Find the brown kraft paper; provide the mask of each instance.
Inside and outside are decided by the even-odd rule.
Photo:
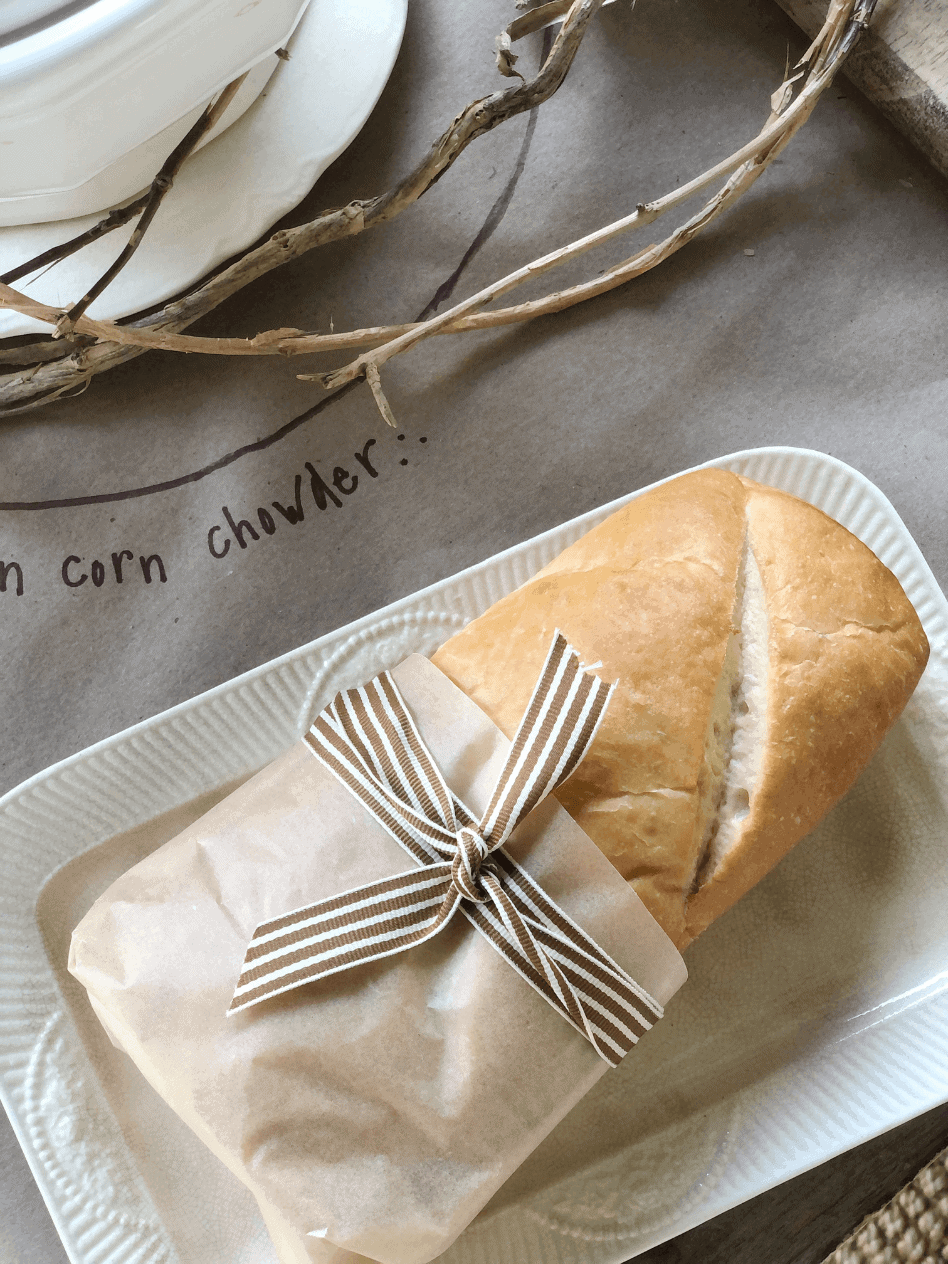
[[[465,919],[457,915],[436,938],[391,958],[310,983],[227,1018],[226,1014],[249,940],[261,921],[410,868],[406,852],[302,744],[298,743],[200,820],[120,878],[96,903],[74,932],[69,968],[88,990],[93,1007],[115,1044],[129,1054],[155,1089],[256,1196],[285,1263],[343,1259],[348,1251],[388,1264],[423,1264],[445,1251],[504,1181],[608,1068],[589,1042],[530,987]],[[685,963],[639,899],[555,800],[547,797],[515,831],[505,851],[662,1006],[685,981]],[[511,744],[477,707],[427,660],[413,655],[391,673],[448,784],[478,814],[485,807]]]

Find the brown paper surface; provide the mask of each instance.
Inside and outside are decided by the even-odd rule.
[[[435,939],[397,957],[307,985],[231,1018],[225,1017],[250,936],[261,921],[409,867],[407,854],[300,742],[178,837],[124,875],[99,900],[73,935],[70,965],[114,1042],[129,1053],[155,1088],[257,1197],[286,1261],[345,1258],[323,1252],[327,1244],[391,1264],[421,1264],[441,1253],[550,1130],[608,1069],[589,1043],[544,1001],[462,917]],[[555,901],[663,1005],[687,977],[683,961],[639,900],[560,806],[547,798],[517,830],[506,848]],[[510,744],[472,702],[423,658],[414,655],[392,673],[450,785],[476,811],[484,810]]]
[[[430,341],[382,370],[400,431],[381,422],[367,386],[333,398],[295,375],[330,368],[347,358],[209,357],[150,353],[94,380],[83,394],[5,421],[0,433],[0,502],[33,504],[29,511],[0,510],[0,561],[17,564],[1,594],[7,724],[0,762],[4,790],[83,747],[630,490],[727,452],[777,443],[821,449],[863,470],[896,504],[944,588],[948,587],[944,471],[948,458],[948,385],[943,344],[948,186],[844,78],[825,93],[809,122],[748,195],[668,262],[618,291],[530,325]],[[689,180],[760,129],[775,89],[809,43],[772,0],[683,0],[673,4],[610,4],[598,16],[562,89],[542,108],[480,137],[417,205],[369,234],[298,258],[236,295],[192,332],[249,337],[272,326],[328,331],[403,321],[437,309]],[[494,38],[516,13],[512,0],[410,0],[407,34],[391,81],[367,126],[287,223],[384,192],[405,176],[466,103],[510,83],[495,73]],[[729,1066],[741,1074],[757,1032],[772,1040],[796,1011],[773,981],[801,996],[826,994],[816,940],[808,968],[786,981],[787,920],[764,892],[694,955],[690,968],[709,971],[714,991],[754,975],[756,1016],[743,1037],[705,1013],[676,1035],[682,1062],[653,1083],[653,1106],[661,1117],[711,1118]],[[0,1237],[19,1261],[67,1262],[8,1124],[1,1119]],[[845,978],[889,942],[857,900],[852,916],[829,898],[847,890],[843,871],[818,897],[839,927],[829,951]],[[548,277],[550,289],[590,277],[673,229],[673,217]],[[311,493],[307,461],[330,481],[335,465],[361,476],[357,491],[320,511]],[[216,559],[206,545],[225,508],[257,531]],[[888,827],[877,806],[852,836],[885,847]],[[828,1193],[806,1212],[831,1217],[844,1236],[843,1198]],[[294,527],[272,505],[292,504],[299,475],[306,518]],[[519,44],[525,74],[536,70],[545,34]],[[761,1230],[747,1258],[772,1259],[782,1246]],[[167,576],[146,582],[140,559],[161,556]],[[373,479],[354,458],[372,438]],[[258,506],[278,519],[272,538],[259,529]],[[674,1247],[691,1263],[703,1257],[693,1239]],[[765,910],[766,937],[755,933],[752,910]],[[731,975],[721,966],[732,943],[737,963]],[[119,585],[111,557],[128,553]],[[60,1158],[78,1165],[77,1153],[62,1144]],[[451,629],[434,629],[432,649]],[[635,1187],[625,1171],[614,1187]],[[853,1182],[843,1165],[838,1190]]]

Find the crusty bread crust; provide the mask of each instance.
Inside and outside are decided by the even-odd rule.
[[[847,530],[802,501],[719,470],[704,470],[670,481],[618,511],[440,648],[432,660],[511,736],[527,704],[554,630],[558,628],[604,679],[617,681],[616,693],[595,742],[580,768],[558,793],[561,802],[636,891],[675,943],[682,948],[765,874],[850,786],[911,694],[927,658],[928,646],[918,618],[893,575]],[[739,615],[748,545],[760,570],[769,621],[765,747],[746,815],[724,855],[710,865],[705,855],[720,807],[729,743],[722,738],[721,718],[736,696],[733,677],[740,647]]]
[[[695,937],[765,875],[801,837],[809,833],[852,785],[906,704],[927,662],[929,645],[917,615],[895,576],[858,539],[816,508],[783,492],[742,480],[748,493],[746,507],[750,545],[761,572],[769,619],[768,729],[760,785],[739,838],[710,877],[688,902],[686,921],[689,938]]]

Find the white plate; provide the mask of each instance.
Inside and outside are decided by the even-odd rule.
[[[820,453],[768,447],[712,462],[812,500],[863,539],[898,576],[926,626],[932,660],[907,710],[854,790],[817,831],[688,952],[690,979],[659,1029],[573,1111],[442,1259],[455,1264],[616,1264],[948,1099],[948,864],[948,604],[909,533],[881,492],[854,470]],[[123,1264],[179,1260],[184,1264],[261,1264],[274,1258],[251,1198],[156,1097],[124,1056],[111,1049],[64,965],[69,933],[96,895],[144,852],[176,833],[231,786],[302,735],[311,712],[340,687],[359,682],[414,651],[431,652],[444,638],[524,580],[630,496],[512,549],[82,752],[33,778],[0,801],[0,1090],[35,1175],[74,1264]]]
[[[0,92],[4,157],[0,170],[0,223],[19,224],[66,218],[99,210],[147,186],[166,157],[201,109],[229,82],[267,58],[272,73],[277,48],[287,45],[307,0],[269,0],[265,7],[238,0],[101,0],[0,43]],[[177,136],[127,190],[119,187],[103,201],[74,205],[69,195],[178,122]],[[52,213],[33,213],[42,198],[53,198]]]
[[[232,126],[188,160],[162,204],[133,260],[90,308],[88,314],[104,320],[126,316],[167,300],[204,276],[223,261],[248,247],[308,192],[318,177],[357,135],[374,106],[390,74],[401,41],[407,13],[407,0],[312,0],[289,45],[292,59],[279,65],[262,96]],[[34,279],[17,283],[21,291],[58,308],[78,300],[121,251],[135,223],[103,237]],[[86,230],[100,220],[98,214],[65,221],[0,228],[0,273]],[[9,310],[0,310],[0,338],[50,330],[44,323]]]

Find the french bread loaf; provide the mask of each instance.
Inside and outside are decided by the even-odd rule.
[[[906,703],[928,659],[928,643],[918,617],[894,575],[854,536],[819,510],[796,498],[721,470],[702,470],[668,482],[623,507],[442,646],[432,658],[510,737],[522,715],[554,630],[560,628],[588,664],[618,686],[599,734],[579,769],[557,794],[564,806],[626,879],[679,948],[683,948],[766,874],[851,786]]]

